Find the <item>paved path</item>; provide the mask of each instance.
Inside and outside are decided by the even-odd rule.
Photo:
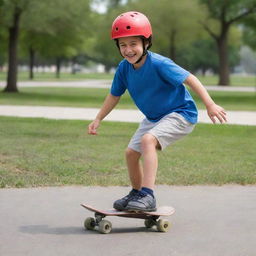
[[[64,87],[83,88],[110,88],[112,81],[113,80],[80,80],[78,81],[24,81],[18,82],[18,87]],[[210,86],[206,86],[207,90],[212,91],[226,91],[245,92],[256,92],[256,86],[254,87],[248,87],[226,86],[217,86],[214,85]],[[6,86],[6,82],[0,81],[0,88],[2,88]]]
[[[80,207],[80,203],[87,203],[102,208],[109,208],[114,200],[128,192],[128,187],[71,187],[49,188],[17,189],[0,189],[0,196],[1,209],[0,214],[0,255],[25,256],[54,256],[58,255],[67,256],[73,255],[104,256],[102,255],[117,256],[198,256],[255,256],[256,226],[256,186],[231,186],[157,186],[156,193],[158,200],[158,205],[173,205],[177,211],[170,219],[173,225],[168,233],[159,233],[154,230],[147,230],[144,226],[143,221],[138,219],[127,219],[115,217],[107,217],[114,224],[112,233],[105,235],[83,230],[83,222],[86,217],[93,217],[92,213]]]
[[[89,120],[93,120],[99,110],[95,108],[80,108],[58,107],[32,106],[28,106],[0,105],[0,116],[6,116],[29,117],[38,117],[54,119],[66,119]],[[115,109],[104,119],[110,121],[135,122],[139,122],[143,119],[143,114],[137,110],[125,110]],[[228,124],[251,125],[256,125],[256,112],[251,111],[228,111]],[[204,123],[212,123],[208,116],[205,110],[199,110],[199,122]]]

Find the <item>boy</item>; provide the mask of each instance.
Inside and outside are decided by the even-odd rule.
[[[197,121],[197,111],[196,106],[191,96],[183,84],[184,83],[190,87],[193,91],[199,95],[206,107],[209,116],[213,123],[216,123],[216,118],[222,123],[226,122],[226,114],[223,108],[215,104],[201,83],[196,77],[177,65],[169,59],[149,51],[148,50],[152,44],[151,39],[152,35],[152,31],[150,23],[146,16],[138,12],[126,12],[117,17],[112,24],[112,39],[114,39],[122,57],[125,59],[120,62],[114,78],[110,93],[106,98],[101,109],[93,122],[88,125],[88,133],[93,135],[97,134],[97,129],[102,121],[111,111],[115,107],[123,93],[127,89],[136,105],[146,117],[141,123],[139,127],[130,141],[126,151],[126,160],[132,189],[128,195],[114,202],[114,208],[118,210],[137,211],[152,211],[156,210],[156,200],[154,196],[154,187],[158,163],[157,150],[162,150],[169,145],[188,134],[192,131]],[[140,161],[141,157],[143,161],[141,165]]]

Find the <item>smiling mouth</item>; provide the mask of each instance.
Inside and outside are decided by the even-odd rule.
[[[134,55],[124,55],[128,58],[132,58],[136,56],[136,54],[132,54]]]

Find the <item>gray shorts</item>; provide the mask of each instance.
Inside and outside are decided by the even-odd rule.
[[[148,133],[153,135],[158,141],[161,147],[161,150],[163,150],[169,145],[180,139],[186,135],[192,132],[195,125],[189,122],[181,115],[175,112],[174,112],[165,116],[157,122],[150,122],[147,118],[143,119],[135,133],[129,142],[128,147],[138,152],[141,152],[141,139],[144,134]]]

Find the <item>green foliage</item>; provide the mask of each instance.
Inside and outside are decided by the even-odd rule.
[[[4,64],[6,62],[7,52],[7,34],[5,30],[0,26],[0,66]]]
[[[40,1],[41,5],[36,6],[35,10],[31,10],[24,19],[23,22],[25,33],[23,44],[27,46],[32,47],[42,55],[49,58],[57,56],[66,57],[76,56],[84,40],[84,36],[89,30],[90,17],[89,12],[89,1],[79,0],[74,1],[66,0],[59,0],[49,1]],[[42,20],[40,13],[44,13],[48,15],[45,15]],[[34,24],[31,27],[31,18]],[[35,15],[36,12],[39,15]]]
[[[112,21],[120,13],[115,10],[106,14],[100,14],[94,13],[92,17],[93,21],[90,28],[92,32],[93,37],[91,38],[89,42],[85,43],[83,50],[83,53],[87,56],[91,57],[97,61],[105,65],[109,69],[116,66],[121,59],[120,55],[114,41],[110,37]],[[88,46],[89,43],[89,48]]]
[[[209,12],[209,14],[211,18],[221,20],[219,19],[225,18],[226,23],[227,22],[234,22],[241,18],[247,13],[252,13],[256,11],[256,1],[254,0],[224,0],[226,1],[220,0],[198,0],[203,4],[207,5]]]
[[[104,0],[108,8],[106,13],[98,13],[90,9],[91,0],[46,0],[42,1],[34,0],[1,0],[0,5],[0,64],[6,61],[6,55],[8,42],[7,30],[13,23],[13,13],[16,7],[21,10],[20,39],[19,52],[26,63],[28,59],[28,49],[34,49],[39,59],[47,60],[59,57],[71,59],[77,56],[83,56],[83,62],[90,60],[104,64],[108,68],[115,67],[122,58],[110,36],[111,24],[115,17],[122,12],[130,10],[137,10],[146,14],[151,21],[153,29],[153,45],[152,50],[176,60],[180,64],[191,63],[190,70],[200,66],[209,67],[206,58],[212,55],[212,49],[204,43],[212,39],[203,29],[199,22],[205,19],[209,13],[211,18],[207,23],[214,34],[220,32],[220,25],[214,20],[220,17],[225,6],[227,21],[233,21],[237,15],[241,15],[255,4],[255,0],[230,0],[226,1],[216,0],[185,0],[177,1],[163,0],[159,1],[151,0],[132,0],[128,1],[110,0]],[[255,49],[254,21],[243,22],[245,28],[250,28],[245,31],[245,42]],[[233,49],[239,46],[240,39],[238,30],[231,33],[237,35],[229,43]],[[216,69],[216,61],[214,56],[210,65],[212,69]],[[197,46],[202,47],[203,56],[198,56]],[[206,5],[198,5],[202,2]],[[209,11],[205,6],[209,5]]]
[[[182,48],[188,46],[191,42],[199,37],[201,37],[204,32],[200,27],[198,20],[201,16],[201,12],[199,12],[199,6],[196,0],[189,0],[175,1],[163,0],[159,1],[149,0],[141,0],[131,4],[130,8],[135,9],[144,13],[148,16],[151,22],[153,30],[153,50],[169,57],[175,60],[177,51]]]
[[[245,43],[253,49],[256,50],[256,15],[256,11],[254,14],[249,17],[246,18],[243,23],[244,26],[243,31],[243,38]]]
[[[190,45],[180,50],[178,56],[177,62],[182,66],[187,69],[193,72],[200,70],[204,73],[208,70],[210,70],[216,73],[218,68],[218,63],[217,48],[215,44],[212,40],[202,39],[203,40],[199,40],[195,41]]]
[[[215,41],[218,47],[219,65],[219,85],[229,85],[230,81],[229,77],[230,71],[228,55],[229,55],[228,46],[228,42],[231,25],[233,25],[237,22],[239,22],[256,11],[256,0],[228,0],[224,1],[218,0],[199,0],[203,5],[207,7],[208,13],[208,17],[201,23],[203,27],[208,33]],[[218,24],[218,31],[212,28],[209,22],[209,18],[215,20]]]
[[[90,13],[90,0],[47,0],[43,1],[31,0],[4,0],[0,10],[2,14],[2,26],[8,27],[12,25],[13,21],[12,20],[14,9],[18,8],[22,11],[20,29],[21,27],[21,37],[22,41],[21,48],[23,48],[24,55],[26,55],[27,49],[31,47],[45,57],[65,56],[67,57],[76,56],[83,43],[86,34],[89,35]]]

